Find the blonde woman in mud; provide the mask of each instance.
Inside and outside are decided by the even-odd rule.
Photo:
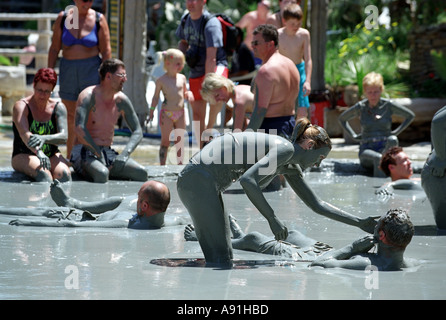
[[[289,234],[287,228],[278,218],[262,192],[262,186],[267,185],[277,174],[282,174],[296,194],[314,211],[329,218],[358,227],[367,232],[372,233],[376,223],[373,217],[359,218],[320,200],[304,180],[302,171],[314,165],[318,166],[331,150],[331,141],[323,128],[310,124],[309,119],[298,119],[291,141],[282,137],[256,132],[229,133],[214,139],[199,152],[191,158],[190,162],[179,175],[177,185],[179,197],[191,216],[197,237],[204,254],[207,266],[232,267],[233,257],[228,215],[223,205],[222,192],[238,180],[250,200],[268,222],[276,240],[285,240]]]

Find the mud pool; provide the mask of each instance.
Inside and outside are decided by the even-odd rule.
[[[418,267],[396,272],[370,272],[335,269],[309,268],[307,262],[281,262],[279,257],[235,250],[235,260],[246,262],[243,266],[228,271],[199,267],[170,267],[151,264],[152,259],[199,259],[203,257],[198,242],[186,242],[183,237],[184,226],[178,226],[146,231],[122,229],[23,227],[7,225],[15,216],[0,215],[0,299],[139,299],[188,300],[229,299],[239,300],[342,299],[444,299],[446,281],[443,275],[446,261],[446,236],[436,230],[430,205],[423,192],[398,191],[391,197],[378,197],[373,192],[387,180],[360,175],[338,174],[330,168],[316,172],[305,172],[306,179],[321,198],[358,216],[379,215],[394,207],[403,207],[408,211],[416,229],[416,234],[406,251],[406,256],[420,261]],[[308,209],[289,187],[275,192],[269,192],[265,195],[289,229],[295,229],[339,249],[365,234],[361,230],[320,216]],[[0,171],[0,187],[1,207],[32,206],[56,206],[47,196],[48,188],[28,181],[21,182],[9,167]],[[256,231],[271,235],[267,221],[258,213],[236,183],[224,196],[228,212],[235,216],[245,232]],[[133,182],[112,181],[104,185],[75,180],[67,189],[72,197],[92,201],[116,195],[132,196],[138,192],[141,183]],[[147,166],[152,178],[165,182],[171,190],[172,202],[166,214],[189,217],[179,200],[176,191],[176,177],[182,166]]]

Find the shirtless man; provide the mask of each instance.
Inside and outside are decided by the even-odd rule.
[[[131,154],[142,139],[143,133],[137,116],[130,100],[121,90],[126,80],[125,66],[123,62],[117,59],[110,59],[103,62],[99,70],[101,81],[99,85],[87,87],[80,93],[77,104],[75,127],[76,138],[71,157],[71,161],[76,172],[80,174],[87,179],[94,182],[103,183],[107,182],[110,178],[141,181],[147,181],[147,172],[144,167],[129,158]],[[123,151],[119,154],[111,148],[114,135],[114,127],[120,115],[124,118],[132,133],[128,142]]]
[[[253,39],[253,32],[256,27],[260,25],[265,23],[270,14],[269,10],[270,8],[270,4],[269,0],[261,0],[257,2],[257,10],[251,11],[245,14],[236,24],[236,26],[242,29],[246,30],[244,42],[251,51],[253,50],[251,43]],[[261,60],[258,64],[256,61],[256,65],[261,64]]]
[[[146,229],[158,229],[166,226],[183,225],[187,222],[179,216],[164,216],[170,201],[170,190],[164,183],[154,180],[146,181],[141,187],[137,196],[121,197],[110,197],[106,199],[97,201],[81,201],[68,196],[63,189],[61,184],[55,179],[51,187],[51,198],[61,207],[21,208],[0,208],[0,214],[23,216],[40,216],[53,219],[44,219],[40,220],[32,219],[16,219],[11,221],[9,225],[24,226],[65,227],[89,227],[112,228]]]
[[[392,190],[410,190],[423,191],[420,182],[420,178],[412,178],[413,172],[411,162],[407,154],[404,152],[402,147],[394,146],[384,152],[380,164],[380,168],[384,173],[387,176],[391,178],[391,182],[386,183],[374,193],[378,195],[393,195]]]
[[[341,249],[330,251],[318,257],[312,262],[311,266],[320,266],[326,268],[340,268],[360,270],[364,270],[370,266],[374,266],[380,271],[395,271],[418,265],[418,262],[413,259],[404,259],[404,253],[414,234],[414,227],[405,211],[398,209],[391,209],[379,219],[373,236],[366,236]],[[368,251],[376,245],[377,243],[377,253],[372,253]]]
[[[259,70],[254,82],[254,110],[248,128],[253,130],[262,129],[267,133],[277,134],[288,138],[291,137],[295,124],[295,106],[299,91],[300,76],[298,71],[292,60],[279,53],[278,48],[278,33],[276,28],[272,25],[260,25],[254,31],[252,45],[256,56],[262,59],[263,63]]]

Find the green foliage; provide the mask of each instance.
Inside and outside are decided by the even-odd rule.
[[[331,37],[327,43],[327,51],[325,65],[325,81],[332,87],[347,86],[345,85],[354,84],[358,86],[359,96],[363,94],[362,81],[366,74],[373,71],[382,74],[386,89],[384,95],[394,97],[408,96],[409,86],[403,82],[403,79],[398,70],[398,66],[399,62],[406,60],[409,56],[406,44],[396,45],[395,36],[401,32],[399,24],[394,22],[388,30],[382,26],[376,29],[367,29],[361,21],[351,32],[340,32],[337,36]]]
[[[442,80],[446,80],[446,57],[443,52],[434,50],[431,51],[431,57],[432,55],[434,65],[437,73]]]
[[[9,66],[11,66],[12,65],[10,59],[4,56],[0,55],[0,65]]]

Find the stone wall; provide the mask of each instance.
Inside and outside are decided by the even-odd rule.
[[[435,68],[431,54],[431,50],[443,51],[446,55],[446,23],[434,26],[419,26],[410,34],[409,38],[411,45],[411,57],[410,72],[414,88],[420,87],[424,82],[435,77]]]

